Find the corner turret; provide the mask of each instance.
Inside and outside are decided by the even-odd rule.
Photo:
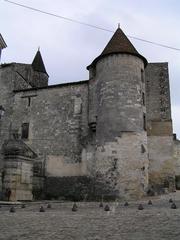
[[[118,28],[107,45],[102,52],[87,68],[90,72],[89,91],[89,126],[95,134],[96,141],[95,160],[96,165],[95,178],[97,182],[97,190],[95,190],[97,195],[107,195],[112,198],[123,197],[129,198],[133,197],[137,198],[142,196],[145,192],[148,186],[148,166],[147,143],[146,120],[145,86],[144,73],[144,69],[147,64],[147,60],[141,55],[138,52],[120,28]]]

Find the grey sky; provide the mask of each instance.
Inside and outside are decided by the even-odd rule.
[[[0,25],[0,31],[4,38],[8,46],[2,53],[2,62],[14,62],[31,63],[39,45],[47,71],[50,77],[50,84],[55,84],[64,82],[77,81],[88,79],[88,73],[85,67],[90,64],[94,58],[100,54],[113,34],[66,21],[12,5],[5,1],[0,0],[0,14],[1,18]],[[128,35],[134,36],[180,48],[180,35],[178,30],[180,23],[180,1],[176,0],[153,0],[149,1],[137,0],[96,0],[92,1],[86,0],[23,0],[14,0],[15,2],[50,12],[109,29],[116,31],[118,22],[120,22],[122,30]],[[180,97],[179,93],[180,59],[180,51],[175,51],[155,46],[135,40],[130,39],[138,51],[150,62],[169,62],[170,80],[171,91],[172,113],[174,130],[180,138]]]

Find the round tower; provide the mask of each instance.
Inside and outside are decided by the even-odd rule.
[[[95,178],[97,182],[95,191],[97,195],[106,195],[112,197],[141,197],[147,188],[148,180],[148,168],[147,145],[146,122],[145,89],[144,69],[147,64],[147,60],[137,52],[137,51],[120,28],[118,28],[100,56],[97,57],[88,68],[90,72],[91,83],[95,84],[96,102],[96,121],[96,146],[95,161],[96,169]],[[90,113],[95,111],[91,111],[90,105]],[[92,115],[89,119],[93,119]]]

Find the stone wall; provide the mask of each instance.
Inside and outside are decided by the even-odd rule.
[[[146,133],[122,132],[120,137],[116,137],[115,141],[111,142],[108,142],[102,146],[97,146],[96,159],[96,176],[97,180],[96,193],[98,195],[109,195],[126,199],[139,198],[143,196],[147,190],[148,184],[148,168],[149,164],[147,156],[147,142]]]
[[[147,136],[144,127],[143,117],[146,112],[146,108],[142,100],[142,93],[145,92],[145,84],[142,75],[144,68],[143,62],[140,58],[126,54],[115,54],[99,60],[96,65],[96,69],[90,69],[90,76],[91,78],[89,84],[90,96],[94,98],[89,100],[90,104],[89,119],[94,119],[96,122],[96,130],[95,135],[96,143],[94,167],[95,189],[95,194],[100,196],[103,195],[112,198],[120,197],[129,198],[136,198],[142,196],[145,192],[148,186],[148,168],[147,145]]]
[[[39,90],[33,89],[25,91],[16,92],[13,119],[13,128],[18,129],[20,136],[22,123],[29,123],[29,135],[28,139],[25,139],[26,144],[38,155],[37,161],[42,163],[41,167],[44,169],[44,176],[49,177],[78,176],[87,175],[85,163],[82,159],[82,151],[87,140],[88,136],[88,91],[87,82],[81,82],[83,83],[66,84],[52,87],[37,89]],[[29,107],[29,98],[31,98]],[[42,178],[42,174],[38,176]]]
[[[19,156],[13,157],[15,156],[9,156],[5,158],[4,164],[4,168],[5,174],[3,184],[3,191],[5,194],[6,189],[10,188],[11,192],[10,199],[11,201],[24,200],[28,200],[28,201],[33,199],[32,192],[32,176],[33,178],[32,170],[33,162],[30,160],[26,158]],[[5,196],[4,200],[7,200]]]
[[[87,136],[87,86],[85,81],[85,83],[73,85],[44,88],[38,90],[34,89],[26,91],[21,91],[16,93],[13,120],[14,118],[13,127],[19,130],[19,134],[21,135],[21,129],[22,123],[29,123],[29,136],[26,142],[38,155],[44,158],[50,157],[52,155],[62,157],[66,163],[72,163],[81,162],[81,138]],[[28,98],[31,98],[31,105],[28,104]]]
[[[147,115],[147,119],[148,121],[153,120],[167,121],[171,120],[171,112],[170,95],[169,80],[168,67],[168,63],[149,63],[145,70],[146,90],[146,95]]]
[[[175,175],[176,185],[176,189],[180,190],[180,143],[179,138],[178,140],[175,136],[173,143],[173,153],[175,164]]]
[[[12,121],[13,108],[14,104],[14,95],[13,91],[14,87],[14,82],[13,82],[15,74],[13,70],[14,69],[13,64],[7,64],[0,67],[0,105],[2,105],[5,110],[4,116],[0,119],[0,150],[4,141],[4,140],[8,139],[9,135],[9,131],[10,125]],[[1,153],[0,155],[0,171],[2,171],[3,159],[3,157]]]
[[[174,183],[175,169],[175,165],[173,157],[173,153],[172,136],[149,136],[148,139],[149,160],[149,182],[157,192],[162,193],[163,193],[163,189],[166,188],[173,192],[174,188]]]
[[[13,90],[17,89],[31,88],[31,86],[28,82],[29,76],[30,78],[29,72],[31,68],[30,65],[26,64],[20,64],[12,63],[10,64],[4,64],[0,66],[0,105],[2,105],[5,110],[4,116],[0,120],[0,148],[1,148],[4,141],[8,139],[10,129],[12,129],[13,115],[13,110],[15,105],[14,98],[14,94]],[[2,165],[3,159],[2,155],[0,153],[0,169],[2,169]]]
[[[38,156],[33,165],[33,193],[36,198],[40,198],[45,195],[56,198],[65,194],[65,185],[69,193],[74,191],[81,192],[85,195],[91,195],[98,198],[103,195],[117,197],[122,196],[127,198],[140,197],[146,192],[149,183],[159,189],[166,187],[173,189],[174,169],[174,163],[172,159],[172,129],[168,71],[167,63],[158,63],[148,64],[144,78],[144,65],[142,60],[136,56],[125,54],[113,54],[98,60],[96,67],[90,68],[90,81],[47,86],[48,75],[33,72],[31,65],[14,63],[2,65],[0,69],[0,103],[5,109],[5,114],[0,121],[0,146],[8,137],[10,129],[17,129],[21,137],[23,123],[29,123],[29,131],[28,138],[23,140]],[[147,133],[146,130],[146,120],[147,116]],[[2,167],[2,155],[0,162]],[[150,177],[148,180],[148,172]],[[149,166],[148,157],[150,162]]]
[[[2,64],[0,67],[0,105],[2,105],[5,110],[5,114],[4,115],[0,121],[0,148],[5,140],[8,139],[9,134],[9,130],[11,127],[13,119],[12,117],[13,115],[13,109],[15,105],[14,98],[15,92],[14,94],[13,90],[22,89],[27,89],[32,88],[31,81],[31,80],[33,73],[32,68],[30,64],[23,64],[12,63],[8,64]],[[0,158],[0,167],[2,163],[2,155]]]
[[[169,84],[168,67],[168,63],[149,63],[146,69],[146,92],[147,114],[147,125],[148,143],[149,159],[150,163],[149,170],[149,180],[150,184],[154,187],[157,192],[162,191],[163,188],[168,188],[172,191],[174,188],[174,176],[175,168],[173,158],[173,149],[172,126],[171,114],[170,93]]]
[[[93,198],[94,188],[94,183],[92,178],[88,176],[68,176],[64,177],[50,177],[46,178],[45,183],[46,198],[49,199],[66,199],[75,201],[82,200],[91,200],[95,198]]]
[[[25,89],[35,87],[37,88],[42,87],[48,86],[48,75],[45,73],[34,71],[31,64],[25,64],[17,63],[13,63],[15,76],[14,83],[15,83],[14,88],[16,90]]]

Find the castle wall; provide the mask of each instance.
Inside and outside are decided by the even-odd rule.
[[[4,116],[0,119],[0,150],[5,139],[8,139],[9,133],[10,124],[12,120],[12,116],[14,103],[14,96],[13,91],[14,85],[13,81],[14,77],[13,66],[12,64],[11,64],[1,67],[0,68],[0,105],[2,105],[5,110]],[[3,164],[3,157],[0,153],[0,170],[2,170]],[[0,190],[1,192],[1,188]]]
[[[15,95],[13,91],[18,89],[19,90],[32,88],[31,81],[33,75],[33,71],[31,65],[29,64],[9,63],[11,64],[2,64],[0,67],[0,105],[2,105],[5,110],[5,114],[4,115],[0,121],[0,149],[4,141],[8,139],[10,128],[12,128],[13,117],[12,119],[15,104],[14,99],[14,95]],[[1,154],[0,155],[0,170],[2,167],[3,158]]]
[[[31,64],[27,64],[15,63],[14,66],[15,78],[16,78],[14,82],[15,82],[15,86],[14,87],[15,90],[25,89],[35,87],[39,88],[40,87],[44,87],[48,86],[48,75],[45,73],[34,71]],[[24,81],[24,85],[23,83]]]
[[[142,102],[142,92],[145,91],[145,86],[142,79],[142,72],[144,69],[144,64],[138,57],[124,54],[116,54],[99,60],[96,66],[96,70],[95,81],[97,81],[97,104],[96,145],[95,163],[96,193],[98,195],[108,195],[116,197],[138,197],[142,196],[147,188],[148,182],[148,177],[147,173],[148,169],[147,146],[147,137],[143,125],[143,117],[146,112],[146,109]]]
[[[32,69],[32,77],[30,81],[31,85],[35,87],[43,87],[48,86],[48,78],[49,78],[47,74],[45,73],[34,71]]]
[[[161,191],[164,187],[173,190],[174,188],[174,163],[172,155],[173,155],[173,150],[172,127],[171,113],[170,98],[169,79],[168,72],[168,63],[151,63],[147,65],[145,77],[146,77],[146,92],[147,114],[147,123],[148,145],[150,166],[149,167],[149,178],[150,184],[154,187],[156,191]]]
[[[33,163],[33,184],[33,196],[40,197],[46,194],[49,198],[63,196],[67,197],[75,195],[82,198],[86,195],[98,197],[104,195],[114,197],[136,198],[142,196],[148,188],[148,181],[159,192],[164,188],[174,189],[174,183],[175,163],[172,156],[173,152],[172,127],[169,87],[168,67],[167,63],[154,63],[148,64],[144,77],[144,64],[141,57],[124,53],[118,54],[117,53],[99,57],[96,63],[89,66],[90,76],[89,81],[48,86],[48,76],[44,73],[34,72],[30,64],[5,64],[0,67],[0,103],[5,109],[5,114],[0,121],[0,146],[9,136],[10,129],[17,129],[21,137],[23,124],[29,127],[28,137],[23,141],[39,156]],[[4,168],[2,158],[0,155],[0,169]],[[17,171],[21,170],[18,165],[13,163],[17,167]],[[25,164],[21,171],[26,172]],[[0,173],[1,179],[4,174]],[[7,165],[10,170],[14,171]]]
[[[58,178],[70,176],[71,177],[88,175],[86,164],[82,158],[82,152],[87,138],[88,132],[88,89],[87,82],[83,82],[81,83],[59,85],[59,87],[51,87],[35,90],[21,91],[16,93],[15,98],[13,120],[13,128],[19,130],[19,134],[21,134],[21,127],[23,123],[29,123],[29,136],[27,140],[24,140],[29,147],[38,155],[39,166],[44,169],[39,176],[46,175],[46,181],[51,178],[51,184],[47,183],[50,192],[54,186],[53,177],[56,182]],[[31,99],[29,107],[29,98]]]
[[[23,64],[17,64],[14,63],[10,64],[4,64],[0,66],[0,105],[2,105],[5,110],[4,116],[0,120],[0,136],[1,134],[0,141],[0,146],[2,146],[2,143],[8,138],[9,134],[10,126],[12,122],[13,109],[15,104],[14,99],[14,94],[13,90],[18,88],[19,89],[30,88],[31,86],[25,80],[25,79],[28,75],[29,67],[29,65]],[[2,163],[2,157],[0,162]]]

